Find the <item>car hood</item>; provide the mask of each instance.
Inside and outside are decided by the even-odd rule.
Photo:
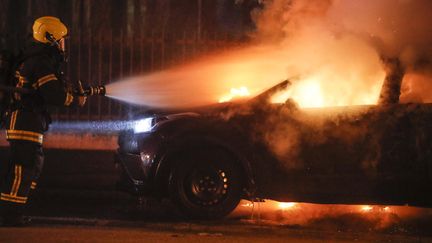
[[[192,114],[196,114],[209,115],[226,111],[231,110],[238,110],[239,108],[250,107],[255,107],[260,106],[264,104],[268,104],[268,100],[271,96],[277,92],[286,88],[290,85],[290,81],[286,80],[268,89],[256,96],[248,99],[245,98],[241,99],[237,99],[229,102],[217,103],[212,104],[203,106],[192,107],[176,108],[152,108],[148,109],[144,112],[135,115],[134,117],[141,117],[154,115],[159,116],[165,116],[178,114],[182,116],[187,116]]]

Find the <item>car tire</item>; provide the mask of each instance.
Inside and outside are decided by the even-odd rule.
[[[235,209],[241,199],[243,186],[243,177],[240,168],[233,157],[221,150],[215,149],[198,150],[200,151],[188,153],[178,160],[171,172],[169,180],[169,193],[172,201],[182,215],[194,219],[217,219],[225,216]]]

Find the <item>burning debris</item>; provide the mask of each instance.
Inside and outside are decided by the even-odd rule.
[[[418,224],[424,225],[426,231],[423,233],[428,233],[426,228],[431,222],[432,210],[423,208],[418,208],[406,206],[364,205],[330,205],[287,202],[280,202],[269,200],[262,202],[258,202],[242,201],[234,212],[229,216],[235,218],[242,218],[250,223],[271,224],[290,226],[298,226],[316,229],[332,229],[340,231],[370,231],[389,232],[393,233],[398,232],[406,232],[416,228],[419,230]]]

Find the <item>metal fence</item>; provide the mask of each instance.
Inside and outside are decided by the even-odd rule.
[[[68,61],[65,74],[73,84],[79,80],[93,85],[106,84],[120,80],[128,76],[139,75],[179,65],[207,52],[232,46],[247,38],[247,33],[254,26],[249,11],[262,3],[256,0],[220,0],[214,1],[192,0],[159,0],[155,1],[141,0],[126,0],[122,1],[110,0],[65,0],[61,1],[43,0],[0,0],[1,11],[0,18],[0,49],[18,49],[24,41],[23,33],[32,33],[31,28],[35,19],[41,16],[58,16],[68,27],[70,37],[67,41]],[[128,116],[131,112],[141,108],[102,97],[90,97],[85,108],[57,108],[53,114],[54,120],[86,120],[101,119],[105,120],[122,119]]]

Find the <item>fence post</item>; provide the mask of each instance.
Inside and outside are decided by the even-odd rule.
[[[183,31],[182,44],[182,61],[185,62],[186,60],[186,53],[187,43],[188,45],[186,38],[186,31]]]
[[[201,33],[202,25],[201,27],[202,23],[201,24],[202,20],[202,0],[198,0],[198,12],[197,19],[198,17],[197,22],[197,38],[199,42],[201,39]]]
[[[141,75],[144,71],[144,49],[145,39],[144,34],[143,32],[145,31],[141,31],[140,36],[140,43],[139,41],[140,47],[140,73]]]
[[[128,41],[130,46],[129,51],[130,58],[129,63],[129,76],[130,78],[133,74],[134,68],[134,55],[135,47],[134,49],[135,39],[134,40],[135,35],[134,34],[130,36],[128,36]],[[128,112],[127,116],[129,117],[130,115],[133,111],[133,106],[130,104],[128,104]]]
[[[161,68],[163,69],[165,66],[165,28],[162,29],[161,40]]]
[[[155,38],[154,40],[155,36],[154,29],[152,29],[151,42],[151,71],[155,70],[154,69],[154,52]]]
[[[81,54],[82,48],[81,35],[81,31],[78,31],[78,50],[77,72],[77,76],[78,80],[81,80]],[[80,108],[77,108],[76,111],[76,119],[79,120],[80,120],[80,112],[81,114]]]
[[[120,35],[120,67],[120,80],[124,79],[123,78],[123,50],[124,45],[123,40],[123,30],[121,30]],[[123,106],[120,102],[119,104],[119,111],[118,111],[120,119],[121,118],[123,118],[122,113],[122,106]]]
[[[88,42],[88,64],[87,75],[88,79],[87,83],[90,83],[92,80],[92,30],[90,27],[89,31]],[[87,102],[87,120],[90,121],[91,115],[91,100],[90,98]]]
[[[109,79],[107,82],[107,84],[112,82],[113,62],[113,32],[111,28],[109,36],[109,43],[110,41],[109,48]],[[111,120],[112,118],[112,103],[111,99],[108,99],[108,116]]]
[[[99,32],[99,38],[98,60],[98,85],[101,85],[102,83],[102,45],[102,34],[103,33]],[[102,98],[103,97],[99,96],[97,97],[98,105],[98,116],[99,120],[100,120],[102,116],[101,112]]]

